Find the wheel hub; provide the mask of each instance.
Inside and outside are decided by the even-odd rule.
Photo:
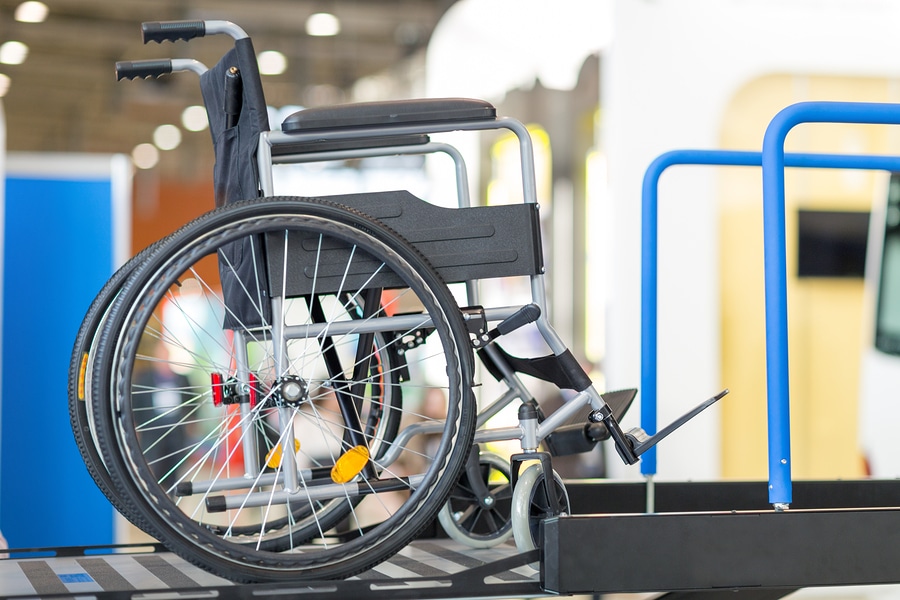
[[[281,405],[298,406],[309,399],[309,385],[305,380],[297,376],[287,376],[279,379],[277,383],[275,394],[276,404]]]

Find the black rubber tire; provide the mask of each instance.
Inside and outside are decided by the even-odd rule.
[[[378,222],[354,210],[320,200],[293,198],[271,198],[232,204],[207,214],[174,233],[126,283],[104,328],[98,360],[94,363],[94,380],[110,382],[97,390],[116,390],[106,401],[94,403],[98,442],[113,478],[122,482],[122,489],[171,550],[214,573],[238,581],[281,581],[302,578],[343,578],[370,568],[400,550],[434,519],[462,470],[474,434],[475,408],[472,393],[472,354],[467,331],[453,296],[436,272],[413,246]],[[217,255],[240,241],[278,232],[271,240],[292,239],[286,232],[302,230],[350,250],[347,264],[360,264],[354,255],[375,261],[378,277],[388,272],[399,278],[406,294],[422,305],[430,321],[428,342],[420,347],[406,344],[404,332],[380,331],[402,350],[414,381],[403,383],[409,389],[437,391],[447,418],[427,418],[440,435],[433,450],[417,451],[408,444],[393,444],[380,433],[387,449],[373,451],[371,464],[391,482],[402,482],[394,465],[424,463],[422,473],[414,470],[413,481],[401,495],[399,507],[393,513],[379,493],[363,493],[361,502],[386,513],[363,527],[360,511],[351,508],[358,523],[348,532],[318,526],[317,543],[282,553],[252,539],[235,539],[234,531],[214,530],[199,513],[205,508],[180,509],[177,498],[159,485],[141,446],[147,428],[134,422],[139,411],[138,365],[147,358],[139,349],[142,334],[155,331],[154,313],[166,300],[170,286],[180,285],[185,272],[210,251]],[[293,422],[306,412],[322,432],[334,424],[317,416],[313,401],[278,408]],[[438,362],[426,373],[438,382],[426,381],[424,370],[409,357]],[[401,412],[422,420],[424,411],[419,407],[409,407],[405,397]],[[357,476],[360,490],[372,490],[368,472]],[[309,386],[320,390],[335,383],[309,379]],[[324,494],[336,485],[313,488],[319,479],[302,483]],[[197,390],[196,407],[205,402],[202,391]],[[293,492],[288,501],[296,503],[302,493]],[[259,313],[264,330],[268,325],[263,310]],[[266,249],[270,259],[274,253],[272,243]],[[259,390],[271,392],[277,384]],[[427,319],[414,317],[424,325]]]
[[[102,459],[93,434],[93,424],[91,388],[92,363],[94,359],[103,325],[124,283],[138,265],[142,263],[158,246],[159,241],[143,250],[129,260],[112,275],[95,297],[85,314],[74,341],[68,372],[68,402],[70,422],[76,444],[88,472],[97,486],[118,512],[135,525],[150,535],[155,536],[151,527],[140,518],[118,491]]]
[[[131,259],[114,273],[94,299],[83,320],[76,338],[70,360],[68,393],[70,420],[77,446],[89,473],[97,485],[118,512],[144,532],[158,539],[160,535],[146,521],[117,488],[118,484],[112,479],[100,454],[93,433],[93,420],[90,385],[92,360],[99,351],[99,333],[124,283],[136,266],[145,262],[161,243],[156,242]],[[379,415],[370,410],[367,426],[373,428],[381,426],[383,440],[392,441],[399,429],[402,401],[401,389],[393,382],[403,368],[403,358],[394,351],[380,349],[376,340],[374,369],[381,369],[388,381],[382,385],[384,390]],[[265,548],[270,551],[285,550],[310,537],[308,533],[295,529],[289,529],[289,533],[281,537],[271,537],[265,541]],[[299,507],[286,516],[266,522],[266,531],[277,531],[292,523],[308,517],[310,513],[308,507]],[[347,506],[340,510],[332,510],[327,520],[320,516],[318,520],[330,527],[344,519],[353,507]],[[231,534],[240,535],[256,526],[233,526],[227,531],[210,525],[209,530],[221,535]],[[359,299],[347,298],[346,302],[353,318],[360,318],[363,308]],[[378,450],[382,454],[388,449],[384,444]]]

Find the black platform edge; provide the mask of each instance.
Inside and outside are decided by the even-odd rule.
[[[804,587],[900,584],[900,480],[863,480],[859,481],[811,481],[794,483],[794,501],[788,511],[776,512],[767,505],[766,482],[655,483],[656,514],[644,514],[647,486],[642,483],[577,482],[568,488],[573,512],[601,513],[559,517],[545,521],[541,566],[545,590],[559,594],[671,592],[665,598],[716,598],[722,592],[741,591],[744,598],[768,600]]]
[[[657,480],[654,484],[655,512],[673,512],[751,510],[762,511],[771,509],[768,499],[767,481],[662,482]],[[884,480],[866,479],[862,480],[799,480],[793,482],[792,509],[820,509],[882,507],[900,507],[900,479]],[[573,514],[610,513],[640,513],[646,511],[647,485],[643,482],[628,482],[601,480],[565,480]]]
[[[545,521],[543,559],[544,588],[559,594],[618,592],[627,593],[691,590],[793,588],[900,583],[900,571],[897,567],[900,556],[900,509],[843,510],[837,511],[812,511],[657,514],[559,517]]]

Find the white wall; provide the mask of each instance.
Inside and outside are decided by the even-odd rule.
[[[678,148],[716,148],[722,112],[734,93],[747,82],[766,73],[803,73],[893,76],[900,74],[900,61],[894,40],[900,17],[900,3],[873,0],[616,0],[613,20],[614,41],[603,60],[602,103],[604,110],[604,145],[608,155],[610,188],[615,214],[612,263],[608,373],[611,387],[623,386],[639,378],[639,261],[640,187],[645,168],[659,153]],[[683,167],[664,175],[660,188],[660,393],[662,423],[729,382],[718,382],[719,331],[715,217],[715,170]],[[702,478],[718,476],[717,420],[706,415],[659,447],[660,476]]]
[[[682,148],[716,148],[721,117],[730,98],[746,82],[767,73],[806,73],[895,77],[900,76],[900,52],[896,47],[900,3],[889,0],[618,0],[595,2],[538,3],[501,0],[464,0],[452,8],[435,32],[427,62],[428,94],[493,97],[504,84],[517,85],[527,76],[547,69],[539,51],[577,37],[573,50],[601,49],[602,148],[607,157],[612,220],[607,246],[609,276],[606,380],[610,389],[638,385],[640,372],[640,189],[646,166],[662,152]],[[715,175],[713,168],[677,167],[663,177],[660,187],[660,355],[659,392],[661,425],[728,384],[719,380],[719,341]],[[659,446],[660,478],[714,478],[719,475],[718,420],[714,412],[703,415]],[[617,474],[636,478],[638,470],[612,461]],[[637,425],[638,407],[633,408],[626,425]],[[519,67],[519,61],[534,65],[529,72]],[[558,58],[563,71],[569,61]]]
[[[612,28],[612,0],[461,0],[450,8],[433,33],[427,54],[426,89],[429,97],[456,96],[482,98],[492,100],[519,86],[529,87],[537,76],[545,86],[555,89],[571,89],[575,84],[584,58],[609,44]]]

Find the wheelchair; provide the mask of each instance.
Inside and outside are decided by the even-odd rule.
[[[570,511],[564,483],[552,467],[552,455],[586,451],[610,437],[625,464],[635,464],[642,453],[724,395],[712,397],[655,435],[618,426],[637,390],[600,393],[547,319],[540,223],[530,136],[520,121],[497,116],[494,106],[479,100],[450,98],[352,104],[299,110],[271,131],[251,40],[240,27],[224,20],[143,23],[144,42],[186,40],[213,34],[231,35],[235,44],[212,69],[190,59],[117,62],[119,80],[191,70],[199,75],[215,150],[215,208],[139,253],[112,277],[89,308],[75,342],[69,374],[69,405],[74,436],[93,479],[122,514],[182,557],[218,575],[241,582],[341,578],[358,574],[398,552],[437,519],[451,537],[477,549],[513,540],[522,552],[541,546],[541,520]],[[405,190],[312,197],[273,196],[273,172],[278,164],[434,152],[448,153],[456,166],[459,207],[433,206]],[[519,140],[524,203],[496,206],[470,205],[463,159],[453,147],[430,140],[433,133],[507,129]],[[484,306],[479,301],[479,281],[511,277],[528,278],[531,300],[523,304]],[[525,327],[536,330],[549,353],[524,359],[502,349],[502,337]],[[573,392],[567,402],[546,416],[522,376]],[[505,390],[491,402],[476,402],[476,363]],[[487,443],[516,441],[522,449],[507,459],[481,450]],[[518,406],[518,424],[498,428],[489,421],[508,405]]]

